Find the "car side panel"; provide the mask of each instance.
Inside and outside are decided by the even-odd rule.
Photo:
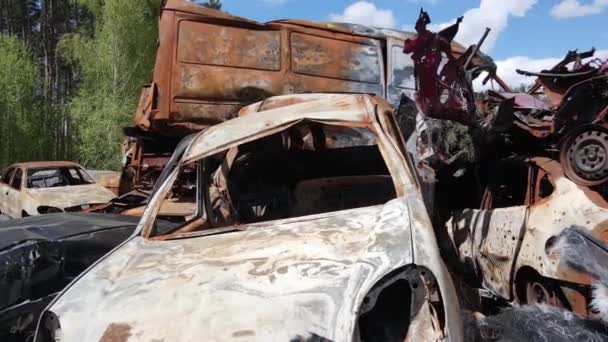
[[[483,285],[506,299],[511,299],[511,284],[513,273],[513,269],[522,240],[527,214],[527,206],[514,207],[489,210],[479,210],[467,209],[453,216],[448,223],[448,231],[454,244],[455,251],[463,265],[473,267],[477,275],[482,277]]]
[[[0,213],[4,214],[8,214],[8,210],[7,205],[8,207],[7,197],[8,189],[8,185],[4,184],[5,183],[0,183]]]
[[[6,196],[7,210],[6,214],[11,217],[16,218],[22,217],[21,212],[21,202],[20,204],[21,196],[21,192],[9,186],[7,191],[5,192]]]

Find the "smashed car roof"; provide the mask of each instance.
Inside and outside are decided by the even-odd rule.
[[[60,167],[80,167],[80,165],[76,163],[69,161],[37,161],[33,162],[26,162],[14,164],[11,166],[16,167],[29,169],[33,168]]]
[[[305,120],[330,124],[338,122],[342,125],[346,124],[355,127],[363,127],[372,122],[369,115],[374,112],[374,107],[378,105],[381,109],[392,110],[391,106],[383,99],[367,95],[354,95],[319,94],[315,95],[287,95],[278,97],[284,99],[310,99],[310,100],[250,115],[245,115],[211,127],[199,134],[193,141],[181,160],[188,163],[227,149],[259,138],[264,135],[270,135]]]

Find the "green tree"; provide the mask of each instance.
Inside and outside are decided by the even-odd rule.
[[[72,135],[70,130],[72,125],[66,106],[67,99],[71,97],[77,84],[77,74],[73,71],[73,66],[58,59],[56,47],[60,37],[66,33],[75,32],[77,28],[82,31],[91,31],[92,23],[92,17],[90,12],[85,10],[73,0],[0,0],[0,34],[17,38],[30,50],[30,58],[36,67],[38,75],[36,85],[36,111],[35,122],[30,123],[34,129],[40,130],[44,134],[36,134],[33,141],[21,141],[26,145],[35,146],[37,159],[71,159],[71,149]],[[3,157],[7,160],[23,160],[30,157],[24,155],[11,155]]]
[[[208,8],[216,9],[217,10],[221,10],[222,7],[221,0],[209,0],[209,1],[202,3],[202,5]]]
[[[22,40],[14,36],[0,34],[0,135],[2,139],[0,143],[0,166],[4,167],[17,161],[25,161],[41,158],[45,133],[41,128],[41,114],[37,108],[37,92],[38,72],[31,53]]]
[[[60,42],[59,51],[63,58],[78,65],[81,81],[77,94],[70,102],[68,110],[75,123],[77,136],[76,152],[79,161],[88,167],[117,169],[120,164],[120,144],[124,137],[121,128],[130,125],[137,103],[140,87],[149,80],[155,60],[157,36],[157,23],[161,0],[104,0],[80,0],[80,4],[89,10],[95,18],[94,32],[91,36],[84,32],[65,35]]]

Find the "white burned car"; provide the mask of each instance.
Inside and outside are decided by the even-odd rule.
[[[142,218],[136,234],[81,275],[50,304],[38,323],[37,341],[329,341],[462,341],[458,299],[452,281],[441,259],[435,236],[391,108],[383,99],[364,95],[307,94],[277,97],[246,107],[238,118],[213,126],[192,138],[176,152],[159,181]],[[178,226],[169,230],[156,227],[160,206],[179,194],[181,202],[186,198],[197,204]]]
[[[15,218],[67,211],[81,211],[91,205],[109,202],[115,196],[112,192],[100,185],[96,184],[89,174],[77,163],[63,161],[52,161],[48,162],[33,162],[14,164],[7,169],[0,179],[0,214]]]
[[[543,157],[528,158],[522,157],[510,157],[500,160],[488,175],[488,182],[483,195],[480,209],[467,209],[455,211],[446,226],[453,248],[445,248],[446,253],[452,249],[454,267],[461,268],[468,278],[480,283],[471,285],[482,287],[507,301],[522,304],[549,304],[571,310],[583,316],[595,317],[599,308],[592,301],[600,293],[595,290],[598,283],[604,284],[608,276],[597,271],[595,265],[606,265],[608,252],[608,203],[605,198],[606,189],[601,187],[586,187],[577,184],[565,176],[561,164],[554,160]],[[589,257],[594,249],[602,250],[593,257]],[[608,310],[603,307],[603,312],[608,316]],[[564,239],[568,242],[557,242]]]

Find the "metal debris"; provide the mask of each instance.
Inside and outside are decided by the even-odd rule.
[[[606,188],[608,177],[608,130],[605,116],[608,111],[608,77],[605,60],[585,60],[594,56],[594,50],[582,53],[572,51],[554,68],[539,73],[519,71],[526,75],[538,77],[536,84],[526,93],[515,93],[502,83],[503,91],[490,91],[475,103],[472,99],[471,84],[476,75],[469,71],[463,61],[450,55],[445,48],[457,32],[459,22],[436,34],[425,29],[430,22],[428,14],[422,10],[416,26],[418,37],[405,43],[404,53],[411,53],[416,64],[417,93],[416,98],[418,107],[427,117],[464,123],[473,141],[475,160],[471,166],[461,159],[458,164],[473,176],[465,179],[476,200],[472,201],[447,197],[454,195],[448,189],[458,187],[462,173],[443,177],[435,193],[438,233],[443,235],[441,227],[446,220],[446,236],[452,243],[442,245],[444,255],[451,265],[469,284],[510,303],[527,304],[549,304],[568,309],[584,317],[592,317],[594,278],[580,269],[569,266],[567,260],[550,255],[548,247],[572,225],[579,225],[581,234],[598,241],[608,241],[608,206]],[[443,160],[436,149],[432,155],[439,162],[425,163],[437,174],[444,174],[455,169]],[[470,47],[467,59],[474,58],[477,49]],[[590,267],[594,261],[578,258]],[[432,145],[441,146],[441,141]],[[463,206],[463,202],[474,206]]]

